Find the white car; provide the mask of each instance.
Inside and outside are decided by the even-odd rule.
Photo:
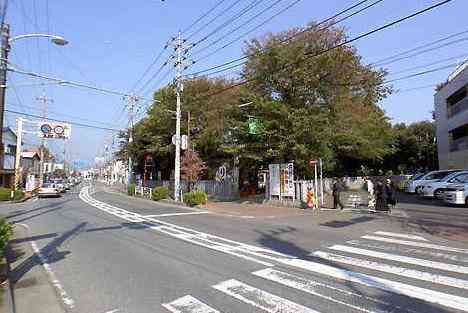
[[[406,192],[411,193],[421,193],[422,189],[422,187],[424,184],[437,181],[455,172],[463,171],[461,170],[442,170],[440,171],[432,171],[425,174],[421,176],[416,179],[412,180],[409,181],[406,187]]]
[[[443,194],[446,190],[446,189],[454,184],[461,184],[468,183],[468,171],[459,171],[461,172],[456,172],[449,175],[437,181],[426,183],[422,186],[422,195],[425,197],[434,197],[437,199],[443,199]]]
[[[40,198],[45,197],[60,197],[60,191],[55,184],[50,183],[46,183],[39,189],[38,193],[38,197]]]
[[[454,185],[450,187],[448,187],[444,193],[444,197],[443,199],[445,203],[460,205],[464,205],[468,208],[468,184],[462,184],[458,185]]]

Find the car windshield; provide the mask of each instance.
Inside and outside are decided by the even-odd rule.
[[[452,174],[457,171],[441,171],[437,172],[434,172],[430,174],[423,178],[425,180],[440,180]]]
[[[410,180],[414,181],[416,180],[420,180],[423,175],[424,177],[425,173],[417,173],[419,174],[414,174],[411,178]]]
[[[46,188],[54,188],[54,185],[51,183],[46,183],[41,187]]]

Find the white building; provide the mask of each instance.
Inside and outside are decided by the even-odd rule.
[[[466,62],[454,71],[449,77],[447,83],[434,95],[435,115],[437,130],[437,143],[439,163],[440,169],[453,169],[457,168],[464,169],[468,169],[468,62]]]

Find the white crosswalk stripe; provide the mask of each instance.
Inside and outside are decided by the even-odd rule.
[[[334,245],[328,248],[328,249],[367,256],[383,259],[395,261],[409,264],[437,269],[465,274],[468,274],[468,267],[440,262],[398,255],[381,252],[353,247],[341,245]]]
[[[390,265],[378,262],[376,262],[345,256],[330,253],[321,251],[317,251],[313,253],[313,255],[322,259],[346,264],[370,269],[372,270],[384,272],[430,282],[436,284],[440,284],[457,288],[468,289],[468,281],[451,277],[415,270],[397,266]]]
[[[220,283],[212,287],[220,291],[246,303],[271,313],[317,313],[319,312],[275,295],[233,279],[231,279]]]
[[[376,231],[378,232],[374,232],[374,234],[378,235],[394,237],[398,237],[408,239],[418,240],[425,241],[429,241],[425,238],[420,236],[408,234],[403,234],[399,233],[380,231]]]
[[[187,296],[182,297],[171,302],[170,303],[162,304],[162,306],[171,312],[176,313],[220,313],[220,311],[214,309],[206,304],[195,298],[189,295],[185,295]]]
[[[379,236],[365,235],[367,236],[363,236],[360,238],[366,239],[398,244],[414,246],[419,247],[429,248],[438,250],[454,252],[459,253],[468,254],[468,249],[465,249],[453,247],[439,245],[427,243],[402,240],[397,239],[380,237]]]
[[[360,273],[306,260],[294,259],[285,261],[287,263],[292,266],[323,275],[350,282],[358,283],[367,286],[387,291],[422,300],[427,302],[434,303],[461,310],[468,311],[468,302],[466,298],[415,286],[370,275]]]

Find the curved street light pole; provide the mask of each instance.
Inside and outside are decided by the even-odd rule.
[[[4,120],[5,100],[5,96],[7,77],[8,52],[9,52],[11,43],[22,39],[42,37],[49,38],[55,44],[63,46],[69,43],[61,36],[37,33],[20,35],[10,38],[10,28],[8,24],[3,24],[0,29],[0,175],[2,179],[2,185],[10,185],[11,182],[5,182],[6,175],[4,167],[4,156],[3,133]],[[12,198],[14,195],[14,189],[15,191],[19,180],[19,164],[15,164],[15,177],[12,190]],[[21,147],[17,147],[19,150]]]

